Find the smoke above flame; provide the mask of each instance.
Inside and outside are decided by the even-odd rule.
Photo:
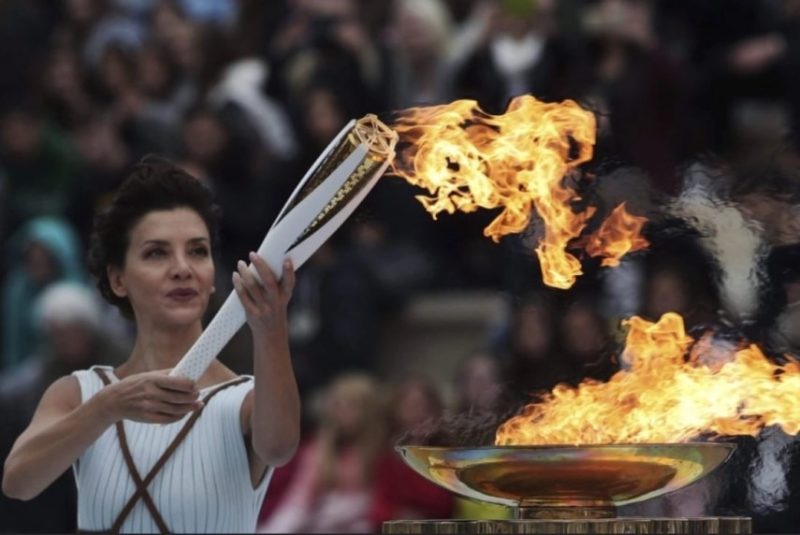
[[[571,287],[582,272],[579,259],[566,249],[584,247],[588,255],[602,258],[605,266],[616,266],[623,254],[647,247],[647,241],[639,235],[646,219],[628,214],[623,205],[618,206],[594,235],[580,236],[597,210],[592,206],[576,213],[574,206],[581,196],[563,180],[580,165],[592,159],[596,130],[595,115],[569,100],[559,103],[545,103],[525,94],[512,100],[505,114],[491,115],[481,110],[475,101],[461,100],[439,106],[413,108],[400,112],[392,127],[400,136],[397,156],[392,166],[392,173],[425,190],[430,194],[416,197],[434,218],[442,212],[472,212],[478,209],[501,209],[500,213],[484,230],[484,234],[497,242],[502,236],[525,231],[534,213],[544,221],[543,235],[536,248],[545,284],[564,289]]]
[[[800,361],[787,357],[788,363],[781,365],[772,363],[755,344],[719,343],[707,335],[697,341],[685,333],[682,317],[668,312],[655,324],[635,316],[623,322],[629,328],[623,358],[629,368],[616,374],[607,382],[585,381],[576,387],[559,385],[539,402],[528,405],[517,415],[499,426],[495,440],[496,445],[526,445],[644,443],[669,443],[685,441],[704,435],[757,435],[765,426],[778,425],[789,435],[800,432],[800,404],[796,401],[800,388]]]

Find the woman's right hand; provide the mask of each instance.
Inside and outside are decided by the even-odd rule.
[[[198,399],[199,393],[190,379],[181,377],[172,377],[168,375],[169,369],[135,374],[107,386],[98,394],[106,415],[114,422],[124,419],[141,422],[167,424],[179,421],[188,413],[202,408],[203,402]]]

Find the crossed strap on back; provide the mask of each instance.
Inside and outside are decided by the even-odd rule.
[[[132,511],[138,500],[142,499],[151,514],[161,533],[165,534],[170,532],[163,518],[157,508],[147,488],[163,466],[176,450],[188,434],[211,398],[219,392],[229,387],[240,384],[248,380],[245,376],[240,379],[223,384],[214,389],[203,398],[204,407],[193,413],[143,480],[135,465],[128,445],[122,420],[116,422],[116,432],[123,456],[131,476],[137,489],[120,513],[109,532],[114,533],[119,533],[123,524]],[[109,386],[111,382],[103,369],[95,368],[96,372],[100,377],[104,385]]]

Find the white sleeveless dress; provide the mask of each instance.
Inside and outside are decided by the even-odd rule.
[[[256,487],[252,486],[246,448],[241,427],[240,411],[243,400],[254,384],[251,376],[249,381],[222,390],[209,401],[191,431],[148,486],[148,491],[170,531],[182,533],[223,532],[234,533],[255,532],[258,516],[272,473],[271,467]],[[110,426],[80,457],[73,467],[78,490],[78,529],[89,531],[109,530],[128,501],[137,490],[125,462],[114,425]],[[169,425],[147,424],[125,420],[123,424],[134,464],[143,480],[190,416],[186,415],[181,421]],[[158,532],[158,526],[141,498],[123,524],[121,531],[127,533]],[[80,383],[82,402],[86,402],[104,386],[94,368],[98,367],[104,370],[112,383],[118,381],[110,367],[97,366],[72,373]],[[218,385],[201,390],[201,398]]]

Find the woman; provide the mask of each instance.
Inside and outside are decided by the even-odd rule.
[[[373,498],[370,507],[370,518],[373,532],[380,532],[383,522],[399,519],[450,518],[453,512],[454,499],[450,492],[420,476],[406,464],[392,447],[402,436],[433,425],[443,416],[444,403],[435,384],[425,377],[412,377],[398,384],[390,398],[389,409],[389,438],[391,443],[384,446],[376,464]]]
[[[167,374],[202,333],[201,320],[214,289],[213,247],[216,243],[216,211],[205,188],[188,174],[165,161],[147,161],[140,164],[121,187],[109,210],[95,221],[89,264],[103,296],[136,321],[137,335],[130,358],[117,368],[97,366],[58,379],[45,393],[30,424],[16,442],[4,465],[3,492],[14,498],[30,500],[72,465],[78,486],[78,528],[83,531],[164,532],[253,532],[272,469],[288,461],[295,451],[299,436],[299,398],[290,360],[287,337],[286,307],[294,284],[292,264],[285,262],[280,284],[262,259],[249,255],[264,284],[260,284],[241,261],[232,281],[245,309],[254,344],[254,377],[240,377],[216,360],[197,382]]]
[[[317,432],[299,450],[295,474],[272,514],[258,529],[263,533],[370,533],[370,506],[373,498],[376,463],[385,445],[385,412],[380,386],[372,376],[359,372],[347,372],[333,380],[326,388],[319,402],[320,415]]]

